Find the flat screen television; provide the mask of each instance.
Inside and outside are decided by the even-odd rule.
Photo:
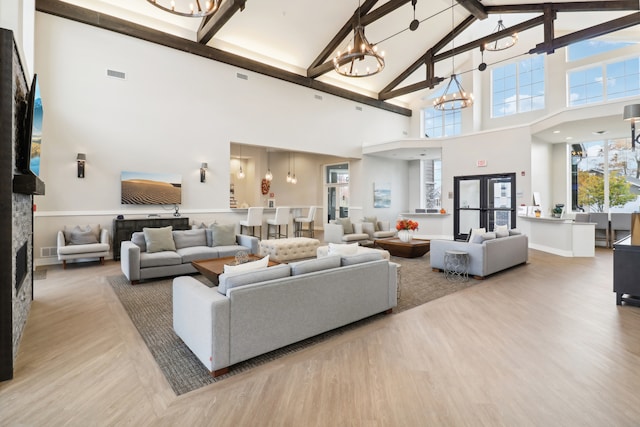
[[[150,205],[176,205],[181,203],[181,175],[177,174],[137,172],[131,172],[123,171],[121,174],[121,204]]]
[[[22,134],[19,139],[19,143],[17,151],[17,169],[21,172],[26,174],[31,173],[37,176],[40,174],[40,163],[42,134],[43,110],[37,73],[33,78],[26,100],[26,110],[24,115],[23,130]]]

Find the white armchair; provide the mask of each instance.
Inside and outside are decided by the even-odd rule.
[[[364,233],[368,234],[370,239],[376,239],[396,237],[397,230],[391,229],[389,221],[385,221],[367,222],[363,221],[363,222],[354,224],[354,228],[358,233],[360,229]]]
[[[58,259],[63,262],[63,268],[66,269],[66,260],[92,258],[99,258],[101,264],[104,264],[104,257],[109,255],[110,243],[109,231],[97,225],[92,226],[88,225],[86,226],[79,226],[71,227],[58,231],[57,236],[57,249]]]
[[[353,229],[355,224],[351,224],[349,218],[343,218],[336,220],[332,220],[324,226],[324,241],[330,243],[352,243],[368,241],[370,238],[368,234],[363,232],[361,228],[359,232]]]

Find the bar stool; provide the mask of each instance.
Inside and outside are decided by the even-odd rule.
[[[299,237],[304,235],[304,233],[309,233],[309,237],[314,238],[314,219],[316,210],[316,206],[312,206],[309,208],[308,217],[299,217],[294,219],[294,236]],[[307,228],[302,226],[307,223]]]
[[[288,230],[290,207],[277,207],[276,210],[275,217],[271,219],[267,219],[267,240],[271,237],[278,238],[288,238]],[[281,227],[286,226],[286,230],[285,234],[281,234]],[[275,231],[271,232],[272,226],[273,226]]]
[[[263,207],[249,207],[248,210],[247,220],[239,220],[240,228],[240,234],[243,234],[243,228],[251,228],[251,235],[261,240],[262,224]],[[255,235],[255,230],[256,226],[260,228],[258,235]]]

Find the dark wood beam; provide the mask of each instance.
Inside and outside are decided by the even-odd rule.
[[[431,88],[431,89],[444,80],[444,78],[440,77],[436,77],[431,80],[427,80],[415,83],[395,90],[380,94],[379,97],[382,100],[390,99],[414,92],[420,90],[424,89]]]
[[[326,47],[314,62],[307,70],[307,77],[314,78],[324,74],[334,69],[332,60],[327,60],[332,53],[337,49],[339,45],[347,36],[353,28],[353,18],[349,22],[350,27],[345,35],[340,37],[344,27],[341,30],[332,40],[330,44]],[[361,25],[366,26],[385,16],[411,0],[391,0],[368,14],[361,17]],[[355,12],[353,17],[358,17]],[[317,61],[322,58],[320,62]],[[323,61],[327,62],[321,63]]]
[[[310,71],[319,66],[328,59],[331,54],[336,51],[340,44],[353,30],[353,23],[357,18],[358,10],[356,9],[351,17],[343,26],[316,58],[308,68],[307,71],[307,76],[311,78]],[[360,9],[361,17],[370,11],[377,2],[379,0],[366,0]]]
[[[207,19],[204,19],[197,33],[197,39],[198,43],[204,44],[208,43],[219,30],[230,20],[232,16],[240,10],[244,10],[246,2],[246,0],[224,0],[222,3],[218,11],[214,15],[210,15]]]
[[[456,0],[457,3],[463,7],[470,13],[478,19],[483,20],[488,17],[484,4],[483,6],[479,1],[475,0]]]
[[[516,4],[508,5],[486,6],[485,9],[488,14],[513,13],[540,13],[544,11],[545,5],[550,4],[556,12],[579,12],[602,11],[611,11],[640,10],[640,6],[638,0],[622,0],[618,1],[601,1],[561,3]]]
[[[384,110],[411,117],[412,110],[344,89],[284,70],[236,55],[189,40],[185,39],[94,11],[79,7],[60,0],[36,0],[36,8],[38,12],[46,13],[122,34],[220,62],[254,72],[336,96]]]
[[[601,36],[613,32],[640,25],[640,11],[626,16],[603,23],[553,39],[549,43],[545,42],[539,44],[528,52],[532,54],[548,53],[577,42]]]

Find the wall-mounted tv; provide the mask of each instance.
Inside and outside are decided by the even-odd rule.
[[[40,174],[40,162],[42,135],[43,111],[37,74],[34,77],[26,99],[26,108],[23,125],[23,131],[19,143],[17,153],[17,169],[23,173],[32,173],[37,176]]]
[[[121,174],[121,204],[152,205],[169,205],[181,204],[181,175],[177,174],[137,172],[131,172],[123,171]]]

